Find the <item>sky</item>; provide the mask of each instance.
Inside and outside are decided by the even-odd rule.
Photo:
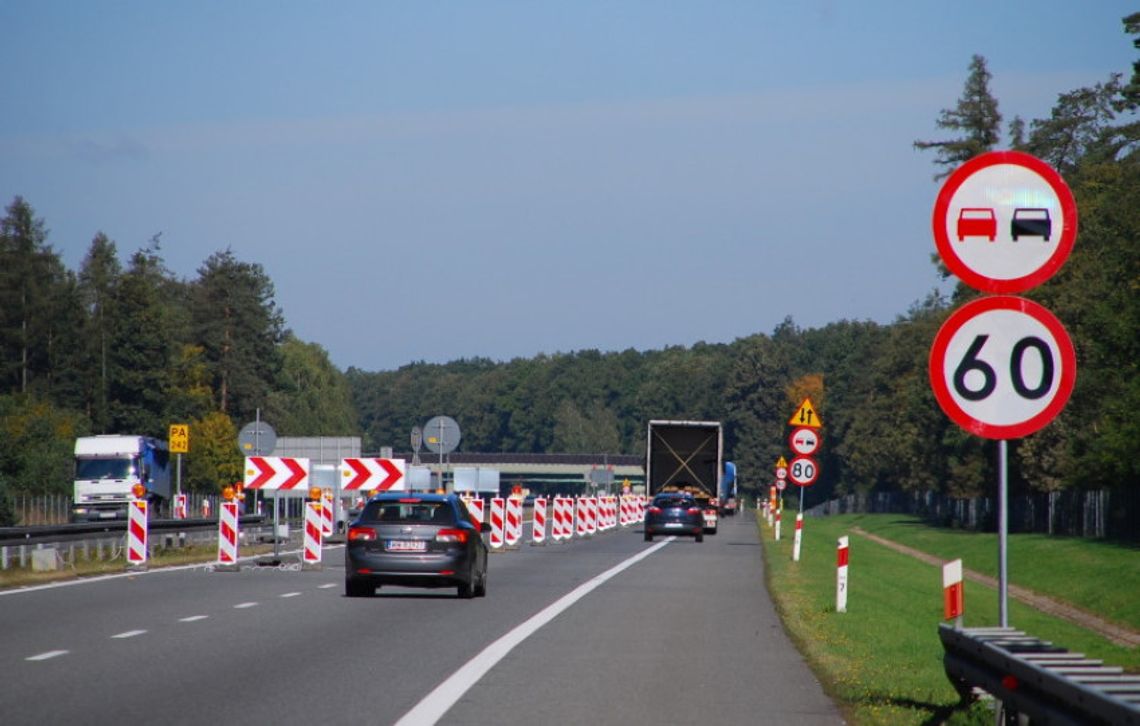
[[[161,255],[174,275],[191,281],[210,254],[228,249],[240,260],[260,264],[272,281],[287,325],[300,339],[321,345],[338,368],[374,371],[478,357],[500,361],[584,350],[648,350],[769,333],[787,317],[806,329],[845,319],[890,323],[934,290],[948,291],[931,260],[934,153],[914,150],[912,141],[948,138],[934,125],[940,111],[958,103],[973,53],[985,56],[1004,120],[1046,118],[1059,94],[1125,74],[1138,56],[1120,21],[1137,8],[1115,0],[818,1],[814,2],[516,1],[445,2],[250,0],[0,0],[0,204],[22,196],[46,223],[49,243],[76,272],[98,231],[113,239],[123,261],[160,233]]]

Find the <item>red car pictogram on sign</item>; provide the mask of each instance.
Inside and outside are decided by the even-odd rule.
[[[961,209],[958,216],[956,230],[958,241],[963,241],[967,237],[986,237],[991,242],[995,241],[998,227],[995,213],[992,208],[973,208],[967,207]]]

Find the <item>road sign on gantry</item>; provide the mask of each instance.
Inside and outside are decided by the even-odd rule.
[[[1052,276],[1064,263],[1071,251],[1077,234],[1077,207],[1071,191],[1059,174],[1044,162],[1028,154],[1012,151],[994,151],[977,156],[960,166],[947,178],[938,195],[932,215],[933,232],[938,252],[950,271],[972,288],[993,293],[1017,293],[1032,288]]]
[[[938,403],[949,417],[968,432],[990,439],[1008,439],[1026,436],[1048,424],[1064,407],[1073,389],[1076,375],[1076,359],[1071,339],[1062,325],[1047,309],[1027,299],[1011,296],[989,296],[967,303],[950,315],[936,335],[929,358],[929,377]]]

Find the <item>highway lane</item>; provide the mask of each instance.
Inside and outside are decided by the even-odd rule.
[[[488,597],[467,601],[455,599],[453,590],[427,591],[383,588],[376,599],[344,599],[342,551],[327,549],[324,572],[248,568],[236,574],[200,570],[162,572],[60,588],[0,596],[0,713],[5,724],[64,722],[145,723],[160,715],[168,723],[394,723],[488,646],[571,591],[650,547],[635,528],[566,544],[531,547],[492,556]],[[838,715],[782,633],[763,588],[760,552],[752,522],[728,519],[719,534],[699,545],[686,539],[670,543],[597,586],[512,650],[443,716],[443,723],[522,723],[535,717],[566,722],[742,723],[755,721],[760,711],[799,722],[839,723]]]

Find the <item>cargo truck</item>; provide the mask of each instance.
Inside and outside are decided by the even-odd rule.
[[[75,446],[75,464],[74,493],[71,514],[72,522],[126,519],[128,515],[128,505],[133,497],[132,490],[137,485],[144,486],[150,517],[163,516],[168,510],[172,494],[169,455],[165,441],[149,437],[134,435],[101,435],[77,438]]]
[[[705,533],[716,534],[718,522],[718,493],[721,487],[723,447],[723,431],[721,422],[695,421],[650,420],[648,424],[646,456],[646,495],[651,498],[660,492],[683,491],[693,495],[704,513]]]

